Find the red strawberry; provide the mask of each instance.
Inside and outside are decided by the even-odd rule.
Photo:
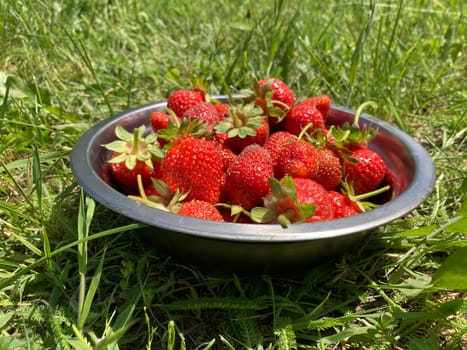
[[[208,127],[212,127],[220,122],[220,117],[218,112],[214,105],[208,102],[201,102],[190,108],[183,113],[182,119],[187,117],[191,121],[198,119],[205,123]]]
[[[284,146],[280,152],[277,159],[276,165],[274,168],[274,173],[276,178],[280,179],[287,174],[295,178],[311,178],[317,170],[318,164],[318,152],[316,148],[309,143],[296,140],[297,141],[292,141]]]
[[[274,168],[276,166],[278,157],[280,153],[284,146],[291,142],[296,140],[297,138],[296,136],[286,131],[279,131],[271,134],[268,138],[263,146],[269,153],[271,157]]]
[[[238,156],[226,172],[226,191],[232,204],[236,204],[241,206],[247,210],[262,203],[262,198],[268,194],[270,190],[268,179],[274,175],[271,159],[268,152],[262,147],[256,144],[253,144],[246,147]]]
[[[187,110],[199,103],[205,101],[205,94],[202,90],[196,89],[189,90],[181,89],[180,90],[176,90],[169,95],[167,101],[167,108],[171,109],[179,118],[183,118],[182,117],[186,110]]]
[[[199,219],[215,221],[224,221],[223,217],[215,206],[211,203],[199,200],[191,200],[183,203],[178,213],[180,215],[194,217]]]
[[[168,113],[161,111],[155,111],[150,114],[150,122],[153,132],[156,132],[161,129],[166,129],[168,126],[169,120],[170,120],[175,123],[174,117],[172,116]]]
[[[139,192],[137,178],[139,174],[141,177],[143,186],[151,182],[151,178],[161,178],[160,169],[160,163],[156,161],[152,161],[152,168],[148,166],[144,161],[137,160],[131,170],[125,162],[126,161],[116,162],[114,160],[121,155],[117,152],[114,152],[110,160],[111,164],[111,172],[112,178],[118,185],[120,190],[127,194]]]
[[[301,203],[298,202],[296,188],[294,179],[290,176],[287,175],[280,181],[274,178],[269,179],[271,190],[270,194],[263,198],[264,207],[256,207],[251,210],[250,215],[254,222],[263,223],[279,223],[282,227],[286,228],[292,223],[303,222],[313,216],[313,214],[316,208],[313,204]]]
[[[187,136],[173,145],[167,152],[162,164],[162,172],[163,178],[173,192],[178,191],[188,193],[186,200],[199,199],[214,204],[219,201],[221,193],[221,184],[223,173],[223,161],[219,150],[214,141],[210,141],[201,139],[196,139],[190,136]]]
[[[118,139],[103,146],[114,153],[109,161],[111,173],[113,180],[121,187],[122,191],[130,193],[138,192],[138,187],[137,176],[141,176],[143,185],[149,183],[152,177],[156,178],[160,178],[160,166],[159,161],[164,157],[164,152],[160,149],[156,133],[151,133],[143,138],[146,128],[144,125],[135,129],[132,135],[122,127],[118,125],[115,129],[115,133]]]
[[[270,91],[273,93],[270,99],[272,106],[278,107],[282,109],[292,106],[295,100],[295,97],[293,92],[287,84],[279,79],[275,78],[267,78],[259,81],[258,84],[261,89],[266,90],[266,93]],[[259,98],[267,98],[263,92],[262,96],[256,96]]]
[[[264,112],[268,117],[268,121],[271,126],[274,126],[280,123],[283,119],[284,115],[293,104],[295,100],[295,97],[293,92],[287,84],[276,78],[267,78],[259,81],[257,85],[253,85],[253,91],[256,97],[256,104],[262,108]]]
[[[365,147],[361,147],[352,153],[352,157],[358,161],[356,162],[352,162],[344,161],[344,178],[353,188],[356,194],[360,194],[370,192],[376,189],[380,185],[386,174],[386,167],[382,158],[375,152]]]
[[[331,98],[327,95],[315,95],[317,96],[312,96],[304,100],[303,103],[315,106],[321,113],[326,121],[326,117],[331,105]]]
[[[355,215],[361,213],[361,211],[357,204],[349,199],[349,197],[343,194],[333,190],[327,192],[331,200],[333,206],[334,212],[334,218],[340,218]]]
[[[319,129],[325,129],[324,117],[322,113],[312,104],[301,102],[291,108],[285,116],[285,127],[287,131],[297,136],[301,134],[303,128],[307,127],[308,134],[314,130]]]
[[[312,217],[304,221],[306,222],[314,222],[321,221],[330,220],[334,218],[334,209],[331,201],[326,190],[319,184],[313,180],[309,179],[298,178],[294,179],[296,188],[297,199],[299,203],[313,204],[316,208],[314,213]]]
[[[269,126],[261,109],[256,107],[253,104],[230,106],[229,112],[229,116],[223,119],[215,128],[217,133],[224,136],[217,136],[225,146],[231,149],[237,154],[241,152],[245,147],[251,144],[257,144],[262,146],[265,142],[269,135]]]
[[[219,115],[220,120],[222,120],[229,115],[229,104],[227,103],[217,103],[213,105],[217,111]]]
[[[155,111],[150,114],[150,122],[153,132],[158,132],[159,130],[163,130],[168,128],[169,124],[169,120],[173,123],[178,123],[178,121],[174,119],[177,118],[175,115],[160,111]],[[160,144],[161,147],[165,145],[167,141],[160,138],[158,140]]]
[[[342,179],[342,167],[340,159],[332,150],[324,148],[325,149],[318,149],[318,163],[317,170],[311,178],[322,185],[326,190],[330,190],[337,187],[340,183]]]
[[[226,171],[230,166],[236,158],[238,156],[230,149],[225,147],[222,143],[218,142],[214,142],[215,145],[219,150],[222,157],[223,163],[223,170]]]

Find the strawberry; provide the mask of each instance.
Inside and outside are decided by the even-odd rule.
[[[294,141],[298,138],[296,136],[286,131],[278,131],[271,134],[268,138],[263,146],[269,153],[271,157],[274,168],[276,166],[278,157],[283,147],[292,141]]]
[[[340,183],[342,179],[342,167],[340,159],[332,150],[325,148],[321,149],[318,149],[317,154],[318,163],[317,170],[311,178],[322,185],[326,190],[330,190],[336,188]]]
[[[138,187],[137,176],[141,175],[143,184],[149,183],[152,177],[156,178],[160,178],[160,165],[159,161],[163,158],[164,152],[160,149],[156,134],[152,133],[143,138],[146,128],[143,124],[140,128],[135,128],[132,134],[119,125],[115,129],[115,133],[118,140],[102,145],[113,153],[109,161],[111,174],[114,181],[121,187],[122,191],[130,193],[138,192]]]
[[[357,204],[349,199],[349,197],[343,194],[333,190],[329,191],[328,190],[328,194],[333,206],[334,212],[334,218],[340,218],[355,215],[360,213],[361,211]]]
[[[282,120],[284,115],[293,104],[295,100],[295,97],[293,92],[288,85],[281,80],[276,78],[267,78],[261,80],[254,84],[252,90],[256,98],[255,103],[262,108],[264,112],[268,117],[268,121],[270,125],[278,125]]]
[[[219,115],[220,120],[222,120],[229,115],[229,104],[227,103],[215,103],[214,106],[217,111]]]
[[[216,206],[221,214],[225,222],[244,223],[252,223],[251,216],[249,212],[245,210],[240,206],[223,203],[216,204]]]
[[[170,148],[174,144],[188,136],[195,138],[202,138],[209,133],[207,129],[207,125],[203,123],[200,119],[195,119],[191,121],[187,118],[180,121],[180,119],[174,116],[174,120],[170,119],[167,128],[158,130],[158,139],[162,143],[164,143],[164,148]]]
[[[160,129],[161,130],[167,129],[169,125],[169,121],[172,123],[177,123],[179,122],[177,117],[173,114],[168,113],[161,111],[155,111],[150,114],[150,122],[153,132],[157,133]],[[167,141],[160,138],[158,138],[161,147],[163,147],[167,142]]]
[[[303,128],[307,127],[311,131],[318,129],[325,129],[324,117],[318,108],[312,104],[301,102],[291,108],[285,116],[285,129],[289,132],[297,136],[301,134]]]
[[[227,170],[236,158],[237,156],[232,150],[224,146],[222,143],[218,142],[214,142],[214,145],[219,149],[223,162],[223,171],[227,171]]]
[[[195,200],[188,201],[183,203],[178,213],[180,215],[194,217],[199,219],[215,221],[220,221],[220,222],[224,221],[224,220],[218,209],[211,203],[199,200]]]
[[[138,192],[137,176],[140,175],[144,184],[150,183],[151,178],[158,178],[161,176],[160,171],[160,164],[156,161],[151,161],[152,167],[148,166],[144,161],[137,160],[131,170],[125,162],[126,161],[117,162],[114,160],[121,156],[118,152],[114,152],[109,162],[111,162],[111,167],[110,165],[112,179],[118,184],[119,189],[128,194]]]
[[[327,191],[319,184],[315,181],[310,179],[299,178],[295,178],[296,193],[298,202],[304,204],[313,204],[316,208],[314,213],[312,217],[304,221],[307,222],[314,222],[321,221],[330,220],[334,218],[334,209],[331,200],[328,195]]]
[[[380,185],[386,174],[386,166],[382,158],[375,152],[366,147],[360,147],[353,152],[352,157],[358,162],[352,162],[344,161],[344,178],[354,189],[356,194],[361,194],[375,190]]]
[[[302,178],[311,178],[317,170],[318,164],[318,152],[314,146],[307,142],[295,140],[288,143],[282,148],[277,158],[276,164],[274,168],[274,174],[276,178],[280,179],[287,174],[295,178],[299,177]]]
[[[344,181],[341,189],[342,193],[332,190],[327,192],[333,204],[335,218],[339,218],[358,214],[370,210],[379,206],[373,202],[365,201],[363,200],[370,198],[374,199],[377,196],[387,192],[390,188],[389,185],[379,188],[373,191],[356,195],[353,186]]]
[[[267,99],[268,92],[272,92],[270,99],[271,104],[275,107],[277,106],[282,109],[292,106],[295,100],[295,97],[293,92],[287,84],[281,80],[277,78],[266,78],[258,81],[258,85],[262,91],[260,95],[256,95],[259,99],[263,98]],[[261,105],[261,103],[258,104]]]
[[[186,201],[194,199],[202,200],[214,204],[219,201],[221,193],[221,184],[223,173],[223,161],[219,150],[214,141],[198,139],[188,136],[176,142],[173,145],[167,152],[162,162],[162,173],[163,179],[172,191],[188,192]]]
[[[313,96],[309,97],[303,101],[303,103],[314,106],[315,107],[320,111],[323,116],[325,120],[328,112],[331,106],[331,98],[327,95],[315,95],[317,96]]]
[[[226,172],[226,192],[232,204],[239,205],[247,210],[262,203],[262,198],[268,194],[270,190],[268,179],[274,175],[271,159],[269,153],[262,147],[256,144],[253,144],[246,147],[238,156]]]
[[[182,118],[184,112],[199,103],[205,101],[205,94],[202,90],[196,89],[188,90],[180,89],[176,90],[169,95],[167,101],[167,107],[174,112],[177,117]]]
[[[286,228],[292,223],[302,222],[312,217],[316,208],[313,204],[304,203],[304,204],[298,202],[296,188],[294,179],[290,176],[287,175],[280,181],[274,178],[269,179],[271,190],[270,194],[263,198],[264,207],[256,207],[251,210],[250,215],[253,221],[260,223],[279,223],[282,227]]]
[[[328,131],[327,135],[327,139],[330,145],[336,149],[339,152],[348,150],[353,151],[361,147],[367,147],[369,143],[376,135],[376,130],[373,128],[368,126],[360,127],[359,121],[363,108],[369,105],[376,107],[375,103],[371,101],[367,101],[360,106],[355,113],[353,123],[346,122],[339,126],[332,125]]]
[[[150,122],[153,132],[157,132],[159,130],[168,128],[169,120],[172,122],[175,122],[174,116],[168,113],[161,111],[155,111],[150,114]]]
[[[245,147],[251,144],[257,144],[262,146],[265,142],[270,133],[269,126],[261,109],[256,107],[252,104],[229,106],[229,115],[220,122],[215,128],[217,133],[225,136],[219,136],[218,138],[222,139],[224,146],[231,149],[237,154],[241,152]]]
[[[220,117],[218,112],[214,105],[208,102],[201,102],[190,108],[183,113],[182,119],[187,118],[191,121],[195,119],[199,119],[209,127],[207,128],[211,128],[220,122]]]

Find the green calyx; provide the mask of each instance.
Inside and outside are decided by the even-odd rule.
[[[263,127],[262,121],[267,117],[263,115],[263,110],[255,105],[254,103],[231,105],[229,109],[229,115],[220,122],[215,128],[216,133],[221,134],[227,133],[229,138],[237,137],[244,138],[248,136],[256,136],[256,129]]]
[[[378,207],[380,205],[368,201],[364,201],[367,199],[388,191],[391,187],[388,185],[379,188],[373,191],[357,195],[356,195],[354,190],[352,186],[348,182],[344,181],[342,183],[342,193],[349,198],[349,200],[355,203],[362,212],[364,212]]]
[[[255,207],[250,211],[251,219],[256,222],[261,223],[278,223],[284,228],[288,227],[293,223],[300,223],[313,216],[316,208],[314,205],[305,203],[299,203],[297,199],[295,182],[291,176],[287,175],[283,178],[282,184],[279,180],[270,177],[269,182],[271,189],[271,196],[265,197],[263,200],[263,207]]]
[[[176,116],[173,122],[170,118],[166,129],[162,129],[158,131],[158,137],[170,143],[173,143],[187,136],[191,136],[195,138],[201,138],[205,136],[207,131],[206,124],[199,119],[190,120],[189,118],[184,118],[181,122]]]
[[[159,143],[157,141],[157,134],[153,133],[149,133],[147,136],[143,136],[146,130],[145,124],[139,127],[134,129],[133,133],[129,132],[121,126],[119,124],[115,129],[116,140],[107,144],[103,145],[106,149],[117,153],[117,155],[109,160],[110,163],[119,163],[124,162],[126,167],[131,170],[135,167],[137,161],[142,161],[151,169],[153,169],[153,160],[161,160],[164,156],[164,151],[159,147]]]
[[[174,194],[165,182],[161,180],[153,178],[151,179],[155,188],[159,194],[159,196],[153,195],[147,196],[145,192],[141,177],[142,176],[138,175],[137,180],[138,182],[139,196],[133,195],[128,195],[129,198],[142,203],[151,207],[157,209],[174,213],[178,213],[182,205],[182,203],[186,198],[189,193],[182,193],[177,190]]]
[[[252,85],[250,89],[241,90],[240,93],[245,96],[245,101],[254,103],[258,102],[258,99],[263,101],[262,109],[264,113],[269,117],[276,118],[280,121],[284,118],[286,113],[290,107],[286,104],[281,101],[273,99],[274,91],[272,88],[273,79],[269,79],[261,88],[257,80],[253,80]]]

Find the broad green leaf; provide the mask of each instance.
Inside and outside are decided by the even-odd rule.
[[[320,339],[320,342],[324,345],[326,345],[335,344],[339,342],[357,335],[367,334],[370,330],[374,330],[374,327],[350,327],[346,329],[333,335],[326,337]]]
[[[12,318],[14,314],[13,312],[5,313],[1,313],[0,311],[0,329],[4,328],[8,323],[11,318]]]
[[[467,262],[467,247],[462,247],[453,252],[444,262],[443,264],[435,274],[433,278],[433,283],[435,287],[448,289],[467,290],[467,276],[466,272]]]
[[[430,331],[428,338],[422,339],[411,339],[408,350],[436,350],[440,349],[439,344],[439,340],[438,336],[434,333]]]
[[[467,196],[464,200],[462,205],[458,212],[457,211],[457,216],[458,220],[454,222],[445,229],[447,233],[448,232],[455,233],[453,232],[467,233]]]
[[[426,226],[419,228],[396,233],[391,236],[396,237],[409,237],[426,236],[433,232],[437,227],[435,226],[437,225],[428,225],[430,226]]]

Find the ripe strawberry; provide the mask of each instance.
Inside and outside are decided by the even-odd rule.
[[[169,125],[169,121],[172,123],[179,123],[178,118],[173,114],[168,113],[160,111],[155,111],[150,114],[150,122],[153,132],[157,132],[161,130],[167,129]],[[161,147],[163,147],[167,142],[167,141],[160,138],[158,138]]]
[[[314,146],[307,142],[295,140],[290,142],[283,147],[278,156],[276,164],[274,168],[274,174],[276,178],[280,179],[287,174],[295,178],[312,178],[318,167],[318,151]]]
[[[356,194],[361,194],[375,190],[380,185],[386,174],[386,167],[382,158],[375,152],[365,147],[361,147],[352,153],[352,157],[358,161],[353,163],[344,160],[344,178],[353,188]]]
[[[336,188],[340,183],[342,179],[342,167],[340,159],[332,150],[324,148],[325,149],[319,149],[317,154],[318,162],[317,170],[311,178],[322,185],[326,190],[330,190]]]
[[[165,129],[168,127],[169,120],[174,123],[175,121],[174,116],[168,113],[161,111],[155,111],[150,114],[150,122],[153,132],[157,132],[158,130]]]
[[[271,157],[274,168],[276,165],[279,154],[285,145],[297,139],[296,135],[294,135],[286,131],[279,131],[271,134],[268,138],[263,146],[269,153]]]
[[[256,104],[262,108],[264,112],[268,117],[268,121],[271,126],[276,126],[282,121],[285,114],[293,104],[295,100],[295,97],[293,92],[287,84],[276,78],[268,78],[260,80],[257,84],[253,84],[253,91],[256,97]]]
[[[189,90],[182,89],[176,90],[169,95],[167,101],[167,107],[175,113],[175,115],[181,119],[186,110],[187,110],[199,103],[205,101],[205,94],[202,90],[196,89]]]
[[[120,186],[122,191],[129,193],[138,192],[138,187],[137,176],[141,175],[143,184],[149,183],[152,177],[156,178],[160,178],[160,166],[159,161],[164,157],[164,152],[160,149],[156,133],[151,133],[143,138],[146,128],[143,124],[140,128],[135,128],[133,133],[130,133],[120,126],[115,127],[115,133],[118,140],[102,145],[113,153],[109,161],[111,174],[114,181]]]
[[[121,155],[117,152],[114,152],[110,161],[109,159],[112,178],[118,185],[119,189],[126,194],[134,193],[138,193],[138,185],[137,178],[139,174],[141,176],[143,185],[150,183],[151,178],[161,178],[160,169],[160,163],[156,161],[151,161],[153,167],[149,167],[144,161],[137,160],[131,170],[125,162],[126,161],[114,162]]]
[[[245,210],[241,207],[237,205],[232,205],[224,203],[221,203],[216,206],[221,214],[225,222],[244,223],[252,223],[249,212]]]
[[[191,121],[198,119],[207,125],[209,129],[220,122],[220,118],[219,114],[214,105],[208,102],[201,102],[190,108],[183,113],[182,119],[187,118]]]
[[[214,204],[219,201],[221,193],[221,184],[223,172],[223,161],[218,147],[211,141],[200,139],[196,139],[188,135],[174,144],[167,152],[162,162],[162,171],[163,179],[168,185],[173,192],[177,191],[188,193],[186,200],[199,199]]]
[[[236,158],[237,156],[232,150],[224,146],[222,143],[218,142],[214,142],[214,144],[219,150],[222,157],[223,163],[223,169],[224,173],[230,166]]]
[[[290,176],[287,175],[280,181],[274,178],[269,179],[271,190],[270,194],[263,198],[264,207],[256,207],[251,210],[250,215],[253,221],[260,223],[279,223],[282,227],[286,228],[292,223],[303,222],[311,217],[316,209],[314,205],[305,203],[303,204],[298,202],[295,183],[294,179]]]
[[[272,91],[272,95],[269,102],[271,102],[272,106],[276,107],[276,106],[282,109],[292,106],[295,100],[295,97],[293,92],[287,84],[281,80],[277,78],[266,78],[258,81],[258,86],[261,88],[263,93],[256,97],[260,99],[262,98],[267,99],[267,93]],[[261,103],[258,104],[261,105]]]
[[[329,110],[331,106],[331,98],[327,95],[315,95],[317,96],[313,96],[309,97],[303,101],[303,103],[314,106],[320,111],[326,121],[326,117]]]
[[[345,217],[358,214],[369,210],[378,207],[378,205],[372,201],[363,201],[369,198],[373,200],[378,196],[385,193],[390,189],[390,186],[384,186],[373,191],[357,195],[356,195],[353,187],[348,183],[344,181],[341,189],[342,193],[332,190],[327,192],[333,204],[335,218]]]
[[[227,103],[215,103],[214,106],[217,111],[219,115],[220,120],[222,120],[229,115],[229,104]]]
[[[350,200],[348,196],[333,190],[327,192],[331,200],[333,206],[334,212],[334,218],[341,218],[354,215],[361,213],[361,211],[357,204],[351,200]]]
[[[253,104],[229,106],[229,115],[225,118],[215,127],[217,134],[225,134],[227,135],[217,137],[223,141],[224,146],[231,149],[234,153],[238,154],[247,146],[251,144],[257,144],[262,146],[264,144],[270,133],[269,126],[261,109],[256,107]]]
[[[317,129],[325,129],[324,117],[322,113],[312,104],[301,102],[291,108],[285,116],[285,129],[289,132],[297,136],[301,134],[303,128],[310,128],[309,130],[307,129],[309,133]]]
[[[246,147],[238,156],[226,172],[226,191],[232,204],[239,205],[247,210],[262,203],[262,198],[268,194],[270,190],[268,179],[274,175],[271,159],[268,152],[262,147],[256,144],[253,144]]]
[[[313,204],[316,208],[314,213],[312,217],[304,221],[306,222],[314,222],[321,221],[330,220],[334,218],[334,210],[329,196],[326,190],[319,184],[315,181],[310,179],[296,178],[294,179],[296,188],[297,199],[299,203]]]
[[[215,206],[211,203],[200,200],[191,200],[183,203],[178,213],[180,215],[194,217],[200,219],[206,220],[217,221],[221,222],[224,221],[223,217]]]

